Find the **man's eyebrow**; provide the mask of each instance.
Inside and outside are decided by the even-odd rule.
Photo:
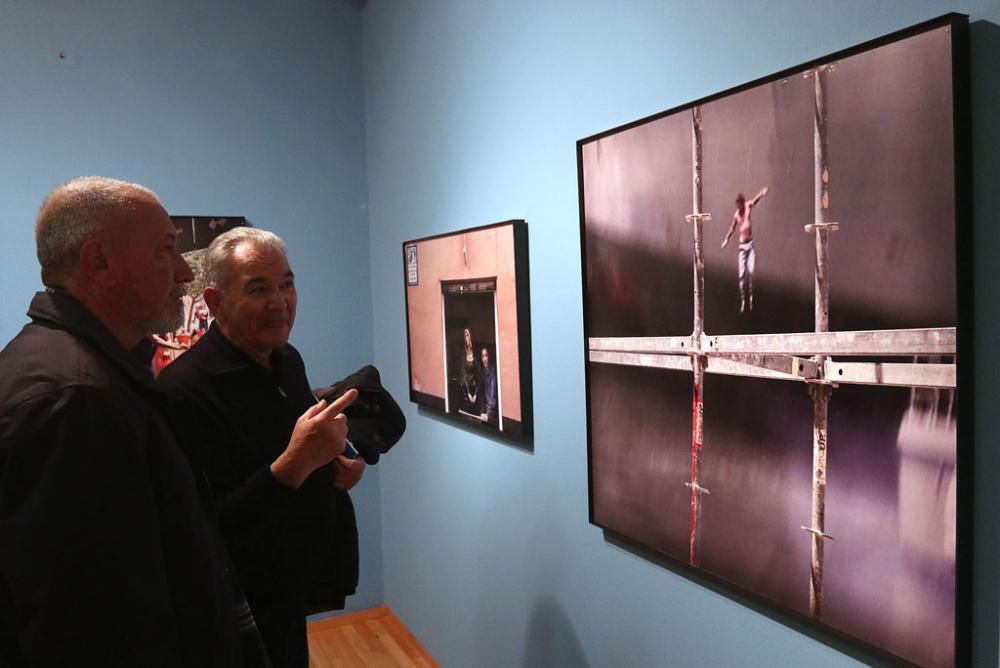
[[[252,277],[246,281],[244,285],[245,288],[255,287],[258,285],[266,284],[267,280],[262,277]]]

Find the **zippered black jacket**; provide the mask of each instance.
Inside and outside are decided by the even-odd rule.
[[[345,596],[355,593],[358,579],[357,527],[349,493],[335,489],[332,463],[315,470],[296,491],[285,487],[272,476],[269,465],[286,449],[298,417],[315,402],[301,357],[291,344],[272,351],[270,370],[257,363],[226,338],[215,323],[195,345],[162,371],[157,381],[170,397],[171,418],[190,457],[206,473],[215,495],[222,532],[274,666],[297,665],[305,659],[305,613],[343,608]]]
[[[29,311],[31,320],[0,354],[0,666],[231,666],[237,659],[236,623],[224,545],[201,500],[191,468],[160,409],[167,399],[154,385],[149,371],[135,364],[112,334],[74,298],[58,289],[36,294]]]

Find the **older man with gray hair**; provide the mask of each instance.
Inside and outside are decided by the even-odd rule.
[[[0,666],[232,666],[241,663],[231,575],[222,541],[200,498],[191,468],[160,411],[164,401],[148,370],[134,363],[128,354],[148,333],[178,326],[186,283],[192,280],[191,270],[176,249],[176,230],[156,195],[143,186],[107,178],[82,177],[58,186],[44,202],[36,221],[37,254],[46,291],[36,294],[27,313],[31,320],[0,354]]]
[[[337,438],[310,448],[300,448],[292,436],[297,422],[317,408],[301,356],[288,341],[296,316],[297,294],[284,243],[273,232],[242,226],[217,237],[206,250],[204,299],[215,319],[209,331],[190,349],[158,376],[177,410],[176,422],[186,442],[200,453],[199,467],[205,470],[218,500],[221,527],[273,665],[288,668],[304,668],[309,665],[305,620],[307,613],[344,607],[345,596],[354,593],[358,578],[357,529],[348,490],[361,478],[365,461],[343,456],[348,423],[342,413],[336,417]],[[329,406],[337,411],[347,407],[357,393],[353,389]]]

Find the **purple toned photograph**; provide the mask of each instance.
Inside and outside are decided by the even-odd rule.
[[[964,17],[950,16],[578,142],[587,363],[591,521],[614,535],[684,564],[818,630],[867,652],[930,667],[955,667],[968,650],[968,630],[956,626],[969,602],[966,475],[971,454],[971,394],[960,386],[969,363],[968,229],[963,108],[960,59]]]

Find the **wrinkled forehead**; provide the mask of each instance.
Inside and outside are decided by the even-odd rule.
[[[158,200],[142,191],[134,190],[129,192],[129,201],[126,210],[106,222],[105,230],[109,233],[113,240],[130,244],[148,242],[157,243],[161,240],[173,239],[177,238],[177,231],[164,208]]]
[[[256,280],[273,281],[278,281],[294,275],[291,269],[286,253],[279,247],[267,244],[262,244],[251,241],[245,241],[235,248],[228,261],[233,276],[241,284]]]

